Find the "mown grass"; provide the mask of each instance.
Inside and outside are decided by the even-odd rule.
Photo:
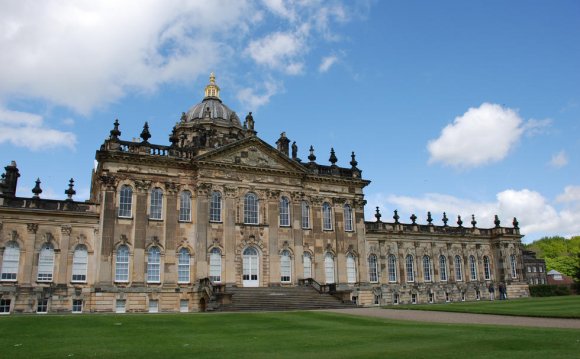
[[[580,351],[580,330],[416,323],[315,312],[288,312],[282,313],[208,314],[179,315],[175,314],[140,315],[80,315],[8,316],[0,318],[0,358],[248,358],[373,358],[378,357],[405,358],[449,358],[458,357],[481,358],[577,358]]]
[[[580,318],[580,296],[562,296],[558,297],[529,298],[501,301],[459,302],[436,304],[414,305],[389,306],[388,309],[405,309],[470,313],[509,315],[516,316],[551,317],[560,318]]]

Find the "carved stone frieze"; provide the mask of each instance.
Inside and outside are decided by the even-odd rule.
[[[180,189],[180,185],[174,182],[165,182],[165,191],[166,191],[168,195],[174,195],[178,193]]]
[[[267,193],[267,197],[272,200],[276,200],[280,198],[281,191],[277,190],[267,190],[266,193]]]
[[[347,199],[342,197],[334,197],[332,200],[333,204],[336,205],[342,206],[347,203]]]
[[[135,180],[134,182],[137,192],[144,193],[148,192],[151,187],[151,184],[152,182],[148,180]]]
[[[30,233],[36,233],[38,229],[38,224],[34,223],[28,223],[27,226],[27,231]]]
[[[69,225],[65,225],[61,226],[61,232],[63,235],[70,236],[72,231],[72,227]]]
[[[199,183],[196,187],[196,191],[199,196],[208,196],[212,189],[212,187],[211,183]]]
[[[224,186],[224,193],[227,198],[234,198],[238,197],[239,193],[238,188],[231,186]]]
[[[100,175],[99,179],[101,183],[105,188],[107,190],[114,190],[116,187],[118,183],[118,178],[114,176],[110,175]]]

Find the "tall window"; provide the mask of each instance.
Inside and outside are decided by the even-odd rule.
[[[344,206],[344,217],[345,227],[345,231],[353,231],[353,212],[351,206],[347,204],[347,205]]]
[[[303,256],[304,277],[305,278],[312,278],[312,259],[310,254],[306,252],[305,252]]]
[[[327,252],[325,256],[325,276],[326,282],[327,284],[336,282],[335,281],[334,270],[334,258],[332,254],[328,252]]]
[[[330,205],[326,202],[322,204],[323,220],[323,230],[332,230],[332,210]]]
[[[440,276],[440,280],[442,281],[446,281],[448,280],[447,269],[447,264],[446,257],[443,255],[442,254],[439,258]]]
[[[123,185],[120,191],[118,217],[132,218],[132,188],[127,185]]]
[[[210,252],[210,280],[217,283],[221,282],[221,274],[222,270],[221,263],[222,259],[221,255],[221,251],[217,248],[214,247]]]
[[[455,271],[456,281],[461,281],[463,280],[462,269],[462,260],[460,256],[456,254],[455,259]]]
[[[291,281],[291,259],[289,250],[285,250],[281,253],[280,264],[281,282],[286,283],[292,282]]]
[[[378,282],[378,273],[377,260],[377,256],[373,254],[372,254],[368,257],[369,275],[369,281],[372,282]]]
[[[147,281],[150,282],[156,283],[160,282],[160,250],[157,246],[153,246],[148,250],[147,267]]]
[[[150,206],[150,218],[152,219],[161,220],[162,218],[162,210],[163,194],[161,189],[159,188],[155,188],[151,191]]]
[[[51,282],[53,279],[54,257],[54,250],[51,244],[44,244],[41,249],[39,256],[38,268],[37,281],[42,282]]]
[[[87,249],[85,245],[80,244],[76,248],[73,254],[72,275],[72,282],[86,282],[87,275],[88,255]]]
[[[210,208],[210,221],[213,222],[221,222],[221,214],[222,200],[221,193],[216,191],[213,191],[211,195]]]
[[[431,261],[429,256],[425,255],[423,258],[423,264],[424,280],[427,282],[431,282],[432,280],[432,276]]]
[[[256,195],[252,193],[247,193],[244,199],[244,223],[249,224],[259,224],[258,215],[258,199]]]
[[[180,248],[178,256],[178,283],[190,283],[190,252],[185,248]]]
[[[13,241],[9,241],[6,245],[3,256],[2,271],[1,276],[1,280],[8,281],[16,281],[18,272],[20,251],[17,243]]]
[[[414,259],[412,255],[407,255],[405,260],[407,276],[407,282],[414,282]]]
[[[511,274],[512,278],[517,278],[516,262],[516,258],[515,254],[512,254],[510,257]]]
[[[396,256],[392,254],[388,256],[388,270],[389,282],[396,282],[397,280],[396,260]]]
[[[183,191],[180,195],[179,219],[179,221],[182,221],[187,222],[191,221],[191,193],[188,191]]]
[[[347,282],[350,283],[356,283],[356,261],[354,256],[352,253],[348,253],[346,259],[347,278]]]
[[[477,280],[477,269],[475,257],[472,254],[469,258],[470,274],[470,280],[474,281]]]
[[[290,204],[288,198],[283,196],[280,200],[279,207],[280,222],[280,226],[290,226]]]
[[[301,203],[301,227],[304,229],[309,229],[310,227],[310,207],[308,203],[309,202],[303,201]]]
[[[484,262],[484,272],[485,280],[490,280],[491,278],[491,274],[490,261],[488,256],[484,256],[483,260]]]
[[[122,245],[118,247],[116,255],[115,276],[115,282],[128,282],[129,278],[129,250],[126,245]]]

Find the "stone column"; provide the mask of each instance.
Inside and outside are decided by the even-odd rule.
[[[101,176],[100,180],[103,189],[102,206],[102,210],[100,219],[101,229],[100,253],[102,262],[99,266],[98,278],[95,280],[101,285],[109,285],[112,281],[111,275],[112,265],[112,256],[115,232],[116,210],[116,206],[115,202],[116,198],[116,192],[117,179],[112,176]],[[95,247],[95,252],[99,251],[99,249]]]
[[[195,249],[198,259],[196,268],[197,278],[205,278],[209,276],[208,260],[207,262],[208,254],[208,244],[211,240],[208,236],[209,212],[209,206],[208,199],[211,189],[211,184],[199,184],[197,191],[196,212],[197,234],[197,238],[195,246]]]
[[[135,213],[134,222],[134,245],[131,258],[132,262],[132,274],[130,281],[135,285],[143,285],[145,281],[145,249],[148,225],[149,225],[149,220],[147,212],[148,202],[148,196],[151,185],[151,181],[135,181],[136,191],[136,196],[134,212]],[[167,208],[165,208],[165,212],[167,212]]]
[[[177,284],[177,267],[176,263],[177,259],[176,252],[176,238],[178,223],[178,218],[179,209],[177,204],[178,202],[178,187],[175,183],[169,182],[165,184],[166,201],[165,220],[165,243],[164,268],[163,285],[174,286]]]
[[[55,282],[58,284],[66,284],[69,280],[71,271],[69,269],[69,255],[70,251],[69,249],[70,243],[70,239],[72,228],[70,225],[62,225],[61,228],[60,251],[60,255],[58,272],[56,275]]]
[[[222,258],[225,258],[225,283],[232,284],[236,282],[236,276],[235,254],[236,242],[236,217],[238,197],[238,192],[236,188],[230,187],[224,187],[224,197],[222,197],[222,202],[224,206],[222,213],[222,221],[224,228],[223,246],[225,253],[222,253]],[[207,253],[205,253],[203,258],[207,258]]]
[[[27,235],[24,239],[24,259],[20,266],[23,269],[21,273],[23,274],[22,283],[25,286],[29,286],[35,282],[34,274],[34,262],[35,246],[38,227],[38,224],[34,223],[27,223]]]

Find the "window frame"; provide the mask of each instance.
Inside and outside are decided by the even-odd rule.
[[[259,211],[259,200],[257,195],[252,192],[248,192],[244,197],[244,224],[254,225],[258,225],[260,220]]]
[[[19,244],[15,241],[9,241],[6,245],[4,250],[3,257],[0,279],[1,281],[10,282],[16,282],[18,278],[20,253],[20,248]]]
[[[83,312],[83,300],[81,299],[73,299],[72,301],[72,305],[71,312],[74,314],[79,314]],[[80,306],[79,304],[80,301]]]
[[[39,314],[47,314],[49,310],[49,299],[45,298],[41,298],[37,300],[37,306],[36,313]]]
[[[447,257],[444,255],[440,255],[439,257],[440,277],[440,281],[445,282],[449,281],[448,280],[448,274]]]
[[[0,298],[0,315],[7,315],[11,313],[11,302],[12,304],[11,298]]]
[[[301,228],[304,229],[309,229],[311,228],[310,217],[310,205],[307,201],[303,200],[302,202],[301,200]]]
[[[159,221],[163,219],[163,192],[160,187],[156,187],[151,190],[150,194],[149,213],[149,220],[155,220]]]
[[[477,263],[475,257],[472,255],[469,256],[470,276],[470,280],[472,281],[476,281],[478,280],[477,269]]]
[[[285,196],[280,197],[279,206],[279,223],[280,227],[290,227],[291,225],[290,207],[290,203],[289,199]]]
[[[511,276],[513,279],[517,278],[517,267],[516,256],[515,254],[511,254],[510,257],[510,268]]]
[[[88,263],[88,250],[85,244],[80,244],[75,247],[73,255],[71,270],[71,283],[87,283]],[[84,257],[78,256],[77,253],[81,253],[84,252]],[[77,276],[77,278],[74,277]]]
[[[209,257],[209,264],[210,268],[209,273],[209,278],[212,282],[217,283],[221,283],[222,269],[222,254],[220,248],[215,247],[210,250]]]
[[[121,186],[119,193],[119,205],[117,215],[120,218],[132,218],[133,190],[131,186],[126,184]]]
[[[151,246],[147,252],[147,283],[157,284],[161,282],[161,249],[157,246]]]
[[[406,279],[406,282],[415,282],[414,263],[414,256],[410,254],[408,254],[405,258]]]
[[[210,198],[210,200],[209,221],[215,223],[221,223],[222,221],[222,196],[220,192],[218,191],[212,191]]]
[[[349,284],[353,284],[357,282],[357,266],[355,254],[349,253],[346,256],[346,261],[347,283]]]
[[[455,279],[457,281],[463,281],[463,272],[462,268],[463,262],[462,257],[458,255],[457,254],[454,258]]]
[[[179,222],[191,222],[192,204],[191,198],[192,198],[191,192],[187,190],[185,190],[180,193]]]
[[[310,253],[308,252],[304,252],[303,255],[303,268],[304,272],[303,273],[304,279],[312,278],[312,257]],[[308,264],[307,266],[307,262],[308,260]],[[307,274],[308,271],[308,276]]]
[[[423,267],[424,281],[427,282],[432,282],[432,271],[431,260],[429,256],[424,254],[423,259]]]
[[[333,284],[336,282],[335,269],[334,256],[332,253],[328,252],[325,255],[324,259],[325,277],[325,283],[328,284]]]
[[[491,280],[491,265],[490,261],[489,256],[484,256],[483,260],[484,262],[484,279],[487,280]]]
[[[397,281],[397,259],[395,255],[391,253],[388,257],[387,269],[388,273],[388,279],[390,283],[396,283]]]
[[[41,248],[39,253],[37,271],[37,275],[36,282],[47,283],[53,282],[54,278],[55,253],[53,244],[44,243]]]
[[[332,217],[332,209],[331,205],[327,202],[322,203],[322,212],[323,228],[322,226],[323,231],[331,231],[333,230]]]
[[[378,263],[377,256],[374,254],[370,254],[368,258],[369,276],[369,282],[373,283],[377,283],[379,278],[378,271]]]
[[[291,283],[292,279],[292,261],[290,252],[287,250],[283,250],[281,254],[280,255],[280,279],[281,283]]]
[[[349,204],[345,204],[343,208],[344,212],[344,227],[346,232],[354,232],[354,214],[352,208]]]
[[[118,247],[115,254],[115,283],[128,283],[130,275],[130,251],[127,245],[123,244]]]
[[[187,248],[183,247],[178,251],[178,284],[187,284],[191,282],[191,253]]]

